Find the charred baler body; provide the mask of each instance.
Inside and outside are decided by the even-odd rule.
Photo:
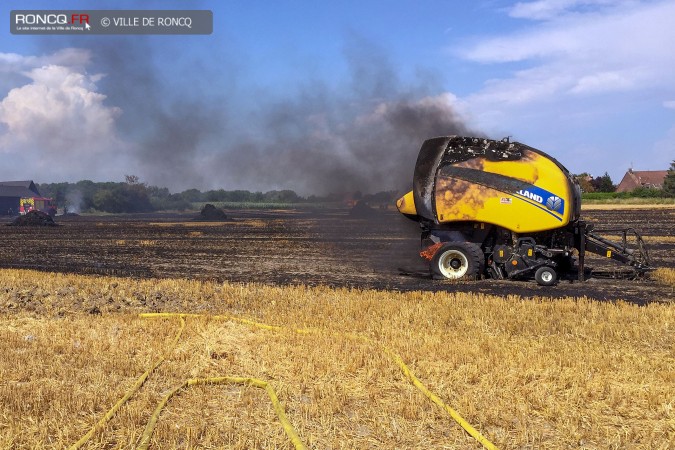
[[[595,234],[591,225],[580,219],[581,193],[579,186],[566,168],[553,158],[541,151],[520,143],[469,137],[449,136],[425,140],[418,157],[413,178],[413,190],[397,201],[398,210],[407,217],[420,223],[422,230],[422,255],[429,260],[433,277],[453,279],[487,277],[502,279],[534,278],[542,285],[554,284],[560,277],[585,279],[584,259],[586,250],[630,266],[630,274],[639,274],[649,270],[649,257],[640,236],[631,229],[611,230],[623,236],[621,242],[612,242]]]

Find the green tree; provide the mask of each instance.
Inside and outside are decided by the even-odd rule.
[[[253,201],[253,195],[250,191],[246,190],[236,190],[232,191],[227,191],[227,196],[225,201],[236,202],[244,202]]]
[[[282,190],[280,191],[274,190],[264,193],[263,200],[267,202],[286,203],[294,203],[300,200],[299,196],[292,190]]]
[[[65,182],[57,183],[40,184],[36,186],[43,197],[53,198],[56,203],[58,207],[63,207],[67,206],[67,194],[70,184],[71,183]]]
[[[127,178],[126,183],[102,183],[98,184],[101,188],[94,193],[92,199],[92,207],[98,210],[113,213],[151,212],[153,208],[148,192],[147,186],[136,178],[134,179]]]
[[[592,180],[591,183],[596,192],[613,192],[616,190],[616,186],[613,183],[609,174],[606,171],[605,174],[602,176],[597,177]]]
[[[134,175],[125,175],[125,180],[127,184],[131,185],[135,185],[140,184],[140,180],[138,176]]]
[[[202,192],[198,190],[193,188],[194,189],[189,189],[184,191],[179,194],[185,201],[190,202],[196,202],[203,201],[203,196]]]
[[[671,164],[671,165],[664,180],[663,186],[663,190],[666,195],[673,197],[675,197],[675,159]]]
[[[580,174],[573,176],[579,184],[581,188],[582,192],[587,193],[595,192],[595,189],[592,183],[593,179],[590,174],[585,172]]]
[[[224,190],[220,189],[221,190],[211,190],[207,191],[204,193],[205,201],[209,202],[213,202],[224,201],[225,194]]]

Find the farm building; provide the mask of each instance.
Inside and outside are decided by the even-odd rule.
[[[637,188],[642,187],[659,189],[663,189],[663,184],[668,172],[667,170],[657,171],[635,171],[629,169],[617,187],[616,192],[630,192]]]
[[[18,214],[20,206],[20,199],[27,197],[41,197],[33,181],[28,180],[26,181],[10,181],[0,182],[0,215],[9,215]]]

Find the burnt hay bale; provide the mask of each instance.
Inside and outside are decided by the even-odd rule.
[[[370,218],[379,216],[381,213],[375,209],[371,207],[364,201],[360,200],[353,206],[349,212],[349,216],[352,218]]]
[[[52,217],[48,214],[44,212],[40,211],[30,211],[25,215],[19,216],[11,222],[6,225],[10,226],[57,226]]]
[[[209,221],[229,221],[231,220],[225,213],[222,209],[217,208],[212,204],[206,204],[202,209],[199,215],[194,220]]]

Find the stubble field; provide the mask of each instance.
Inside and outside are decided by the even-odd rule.
[[[675,380],[673,281],[673,209],[645,211],[589,211],[589,218],[633,225],[644,232],[659,270],[658,281],[598,280],[543,289],[532,282],[445,283],[399,275],[398,267],[415,267],[416,229],[386,213],[367,220],[350,218],[345,212],[314,214],[286,212],[242,213],[234,223],[197,223],[186,217],[75,218],[54,229],[3,228],[0,237],[0,323],[0,448],[65,448],[83,439],[82,448],[180,448],[294,448],[266,392],[248,382],[190,386],[179,390],[159,413],[155,429],[145,429],[162,397],[191,378],[240,377],[262,380],[274,390],[299,441],[309,448],[481,448],[455,421],[446,409],[432,402],[411,380],[404,368],[498,448],[670,448],[675,439],[673,403]],[[140,317],[147,312],[191,313],[178,339],[181,317]],[[107,421],[86,435],[126,393],[132,394]],[[140,387],[137,380],[146,372],[148,378]]]

